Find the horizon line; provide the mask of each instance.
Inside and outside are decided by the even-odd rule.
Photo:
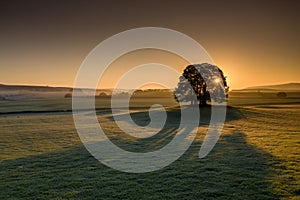
[[[72,86],[64,86],[60,85],[56,86],[52,85],[45,85],[27,84],[12,84],[0,83],[0,85],[9,86],[13,86],[30,87],[46,87],[55,88],[59,88],[76,89]],[[280,83],[264,85],[256,85],[248,86],[240,88],[232,88],[229,90],[239,90],[246,89],[254,87],[268,87],[280,85],[293,84],[300,84],[300,82],[283,82],[285,83]],[[122,88],[115,88],[111,87],[109,88],[98,88],[95,90],[115,90],[113,89],[122,90],[137,90],[133,88],[128,89]],[[156,89],[162,89],[160,90],[167,89],[175,89],[173,88],[147,88],[141,90]],[[79,89],[86,89],[93,90],[93,88],[76,88]]]

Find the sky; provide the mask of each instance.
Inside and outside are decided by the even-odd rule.
[[[203,46],[215,62],[223,71],[228,78],[228,84],[231,89],[239,89],[251,86],[276,84],[292,82],[300,82],[300,37],[300,5],[299,1],[279,0],[270,1],[266,0],[258,1],[219,1],[213,0],[209,1],[193,0],[182,1],[170,0],[135,0],[125,1],[121,0],[85,1],[65,0],[59,1],[5,0],[0,2],[0,84],[44,85],[53,86],[67,86],[72,87],[80,65],[92,49],[104,40],[116,34],[129,29],[141,27],[162,27],[179,31],[191,37]],[[187,62],[172,53],[149,49],[129,53],[122,56],[109,66],[99,84],[99,88],[113,88],[123,74],[137,65],[152,62],[161,63],[172,67],[181,73],[186,66]],[[154,71],[148,74],[154,76],[158,73]]]

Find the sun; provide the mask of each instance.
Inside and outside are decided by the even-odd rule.
[[[220,84],[221,80],[220,78],[216,78],[215,77],[214,82],[218,84],[219,82]]]

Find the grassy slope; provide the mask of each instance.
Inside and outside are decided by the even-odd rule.
[[[178,160],[160,171],[142,174],[129,174],[116,171],[101,164],[90,155],[81,144],[73,124],[72,115],[68,114],[28,115],[19,116],[17,115],[0,117],[1,166],[0,175],[0,199],[31,198],[44,199],[52,198],[57,199],[145,199],[255,199],[297,198],[300,194],[299,181],[299,159],[300,129],[299,124],[300,114],[299,109],[290,109],[229,108],[226,124],[221,138],[212,152],[204,160],[199,160],[197,157],[208,121],[207,110],[203,111],[202,123],[197,138],[187,152]],[[171,139],[174,132],[172,128],[176,123],[178,114],[177,110],[170,110],[168,116],[171,120],[162,133],[152,140],[134,140],[124,137],[120,139],[120,132],[113,122],[104,113],[100,112],[99,118],[105,129],[110,130],[109,137],[120,146],[133,151],[142,149],[151,150],[159,148]],[[139,123],[146,123],[148,116],[138,113],[133,118]]]

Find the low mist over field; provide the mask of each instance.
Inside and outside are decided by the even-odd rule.
[[[69,98],[72,94],[73,88],[67,87],[36,86],[18,85],[8,85],[0,84],[0,100],[19,100],[23,99],[46,98]],[[237,90],[233,90],[229,93],[234,96],[242,92],[248,92],[250,95],[259,97],[260,96],[267,96],[276,98],[277,92],[283,92],[287,93],[287,97],[291,97],[296,98],[300,96],[300,83],[289,83],[287,84],[272,85],[262,86],[256,86],[250,87],[243,89]],[[173,94],[172,90],[168,89],[143,89],[145,90],[137,89],[133,95],[133,97],[150,97],[172,98]],[[100,98],[103,97],[108,97],[112,95],[113,89],[97,89],[96,96]],[[118,97],[128,96],[132,90],[117,89],[115,92]],[[86,90],[88,93],[89,91],[87,88]]]

